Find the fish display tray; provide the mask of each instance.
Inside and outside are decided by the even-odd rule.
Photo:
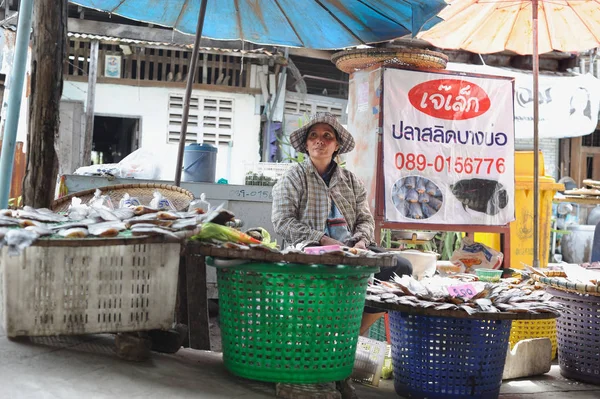
[[[577,293],[546,287],[547,292],[554,295],[554,300],[565,306],[566,310],[557,321],[558,354],[560,371],[564,377],[594,384],[600,384],[600,296]]]
[[[352,372],[369,275],[377,268],[356,266],[333,266],[284,263],[264,263],[254,262],[236,266],[217,266],[217,271],[224,365],[229,371],[238,376],[261,381],[304,384],[322,383],[342,380],[350,376]],[[206,264],[214,265],[209,257]]]
[[[36,245],[28,248],[19,256],[10,258],[5,247],[0,253],[0,287],[1,295],[0,308],[6,333],[10,337],[25,336],[74,335],[93,333],[110,333],[172,328],[174,317],[180,249],[181,243],[161,243],[143,239],[106,240],[106,245],[98,245],[99,240],[62,240],[58,246],[53,246],[52,240],[45,240],[42,245]]]
[[[395,390],[401,397],[438,399],[497,398],[500,390],[507,351],[511,320],[479,320],[424,316],[392,311],[390,315],[390,323]]]

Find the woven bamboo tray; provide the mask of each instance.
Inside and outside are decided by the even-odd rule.
[[[356,71],[376,65],[390,65],[407,66],[416,68],[431,69],[445,69],[448,61],[448,57],[442,53],[421,49],[399,48],[373,48],[371,49],[361,49],[344,51],[333,54],[332,61],[338,69],[350,74]]]
[[[187,190],[173,185],[150,183],[138,183],[136,184],[127,184],[108,186],[98,188],[102,193],[102,195],[109,195],[114,207],[117,208],[124,194],[127,193],[132,197],[136,197],[142,205],[148,206],[153,198],[153,193],[156,191],[160,192],[164,197],[170,200],[173,205],[179,212],[187,209],[190,203],[194,198],[193,194]],[[96,188],[70,194],[53,202],[51,209],[56,212],[63,212],[67,211],[73,197],[77,197],[81,199],[84,204],[93,198]]]
[[[560,277],[545,277],[538,275],[533,274],[532,277],[533,279],[551,287],[559,290],[574,293],[582,294],[586,294],[594,296],[600,296],[600,285],[577,283],[571,282],[564,278]]]

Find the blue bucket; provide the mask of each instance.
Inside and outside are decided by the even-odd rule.
[[[216,175],[216,161],[218,149],[211,145],[194,143],[185,147],[183,159],[183,169],[182,180],[188,182],[205,182],[214,183]]]

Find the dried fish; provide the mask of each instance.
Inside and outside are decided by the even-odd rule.
[[[48,226],[49,229],[54,230],[61,230],[79,227],[87,228],[90,225],[98,223],[94,220],[90,219],[83,219],[85,220],[76,221]]]
[[[417,203],[419,198],[419,196],[416,190],[414,189],[410,189],[407,193],[406,197],[406,201],[407,201],[410,203]]]
[[[118,235],[120,231],[122,231],[127,228],[124,222],[105,222],[104,223],[100,223],[88,226],[88,231],[90,235],[104,237],[114,237]]]
[[[429,200],[428,205],[432,207],[434,210],[439,211],[442,205],[442,201],[437,197],[433,196],[430,196]]]
[[[192,230],[198,226],[198,224],[195,218],[190,218],[186,219],[181,219],[175,222],[171,225],[172,228],[176,230]]]
[[[88,217],[91,219],[101,220],[106,221],[118,221],[121,219],[115,215],[112,211],[105,208],[95,208],[89,213]]]
[[[19,227],[25,228],[29,226],[33,226],[46,227],[46,224],[37,221],[24,219],[26,220],[21,220],[19,224],[21,226]]]
[[[424,178],[417,178],[416,181],[416,187],[415,185],[416,191],[420,194],[421,194],[425,193],[426,189],[426,183],[430,181]]]
[[[424,204],[429,202],[429,198],[430,196],[426,193],[424,192],[419,194],[418,201],[419,203]]]
[[[181,215],[178,214],[174,212],[168,211],[161,211],[157,213],[157,219],[162,220],[177,220],[181,218]]]
[[[436,210],[426,203],[421,204],[422,212],[425,218],[428,218],[436,214],[437,212]]]
[[[145,206],[138,206],[134,208],[134,211],[135,215],[142,215],[147,214],[156,213],[160,211],[159,209],[155,209]]]
[[[404,182],[404,186],[408,188],[409,189],[414,189],[416,186],[416,177],[414,176],[409,176],[405,178]]]
[[[20,225],[20,221],[17,219],[9,217],[4,217],[0,216],[0,226],[3,227],[19,226]]]
[[[438,190],[438,188],[433,182],[429,181],[426,184],[426,190],[425,192],[430,195],[433,196],[436,194],[436,190]]]
[[[34,232],[40,236],[40,237],[45,236],[53,235],[55,233],[54,231],[42,226],[32,225],[25,227],[25,230]]]
[[[423,218],[423,214],[421,206],[419,203],[413,202],[415,203],[410,203],[409,206],[408,215],[414,219],[421,219]]]
[[[135,216],[133,209],[129,208],[120,208],[115,210],[114,209],[113,213],[119,220],[123,221],[131,218]]]
[[[67,238],[84,238],[88,236],[89,234],[87,229],[79,227],[75,227],[77,228],[72,228],[60,230],[58,233],[61,236]]]
[[[169,220],[159,220],[155,218],[153,219],[138,219],[135,218],[124,221],[124,222],[129,229],[130,229],[134,226],[140,224],[151,225],[155,226],[166,227],[172,226],[174,222]],[[153,214],[151,215],[155,215],[157,214]]]
[[[170,236],[179,239],[177,235],[167,230],[156,226],[151,227],[143,227],[133,226],[132,231],[133,236],[156,235],[161,235]]]
[[[17,256],[21,255],[22,251],[26,248],[32,245],[40,236],[35,232],[21,229],[11,229],[5,233],[4,237],[4,241],[8,248],[8,256]]]
[[[22,219],[26,219],[49,223],[57,223],[64,222],[68,221],[68,218],[64,216],[52,213],[41,213],[34,210],[28,210],[25,209],[16,211],[18,218]]]
[[[13,211],[9,209],[4,209],[0,210],[0,216],[3,216],[12,218],[13,216]]]

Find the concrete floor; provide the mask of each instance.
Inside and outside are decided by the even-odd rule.
[[[154,353],[148,362],[136,363],[122,361],[116,357],[113,347],[113,335],[94,335],[74,337],[45,337],[14,341],[8,339],[0,328],[0,399],[56,399],[145,398],[225,398],[246,399],[275,398],[274,385],[246,380],[231,375],[225,370],[220,353],[183,349],[174,355]],[[530,399],[576,398],[585,399],[600,398],[600,386],[588,385],[565,379],[559,375],[558,366],[554,366],[548,375],[532,379],[508,381],[502,385],[501,399],[525,398]],[[391,380],[385,380],[376,388],[357,385],[358,396],[363,399],[397,398]]]

